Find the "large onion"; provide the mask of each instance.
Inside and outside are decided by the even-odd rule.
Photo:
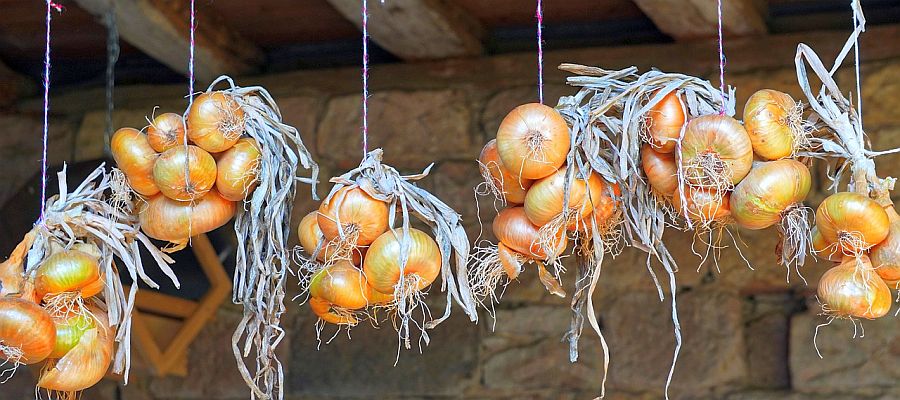
[[[5,360],[9,360],[14,363],[33,364],[46,359],[53,350],[56,338],[56,330],[50,315],[38,305],[29,301],[12,297],[2,297],[0,301],[0,363]]]
[[[154,180],[162,193],[170,199],[181,201],[191,201],[201,197],[207,193],[216,182],[217,171],[216,162],[210,154],[196,146],[190,145],[186,147],[180,146],[169,149],[159,157],[154,165],[153,172]]]
[[[673,205],[679,214],[683,216],[685,209],[688,217],[693,221],[705,224],[714,221],[722,221],[726,218],[731,215],[730,197],[730,193],[721,194],[711,190],[700,188],[688,187],[684,189],[684,195],[688,201],[682,203],[681,192],[676,190],[673,200]]]
[[[830,315],[840,317],[851,317],[872,319],[883,316],[890,310],[892,299],[890,290],[883,280],[875,273],[868,256],[862,255],[858,258],[854,257],[845,257],[842,263],[825,272],[819,281],[817,293],[819,301],[823,303],[823,309]]]
[[[811,177],[808,168],[803,164],[797,161],[789,159],[759,163],[750,172],[735,188],[730,199],[732,215],[737,223],[742,227],[755,230],[767,228],[779,222],[784,212],[789,208],[803,202],[808,194],[811,186]]]
[[[147,136],[149,144],[155,151],[161,153],[184,143],[185,128],[182,116],[174,113],[164,113],[154,118],[147,130]]]
[[[135,192],[145,196],[151,196],[160,192],[153,179],[153,167],[158,156],[151,146],[146,136],[141,132],[132,128],[122,128],[117,130],[110,140],[110,149],[118,168],[123,171],[130,185]]]
[[[833,243],[840,243],[843,248],[851,252],[857,253],[868,249],[880,243],[887,237],[890,227],[890,222],[888,216],[883,207],[873,200],[861,194],[849,192],[840,192],[831,195],[822,202],[816,212],[816,221],[818,229],[826,240]]]
[[[870,255],[872,263],[876,271],[884,280],[893,282],[900,280],[900,216],[892,206],[887,206],[886,210],[890,223],[889,233],[886,239],[871,249]]]
[[[94,319],[90,314],[73,314],[59,318],[54,321],[56,329],[56,340],[53,352],[47,357],[55,359],[61,358],[76,346],[87,331],[96,327],[96,323]]]
[[[70,393],[87,389],[99,382],[106,374],[111,364],[115,333],[106,320],[106,312],[99,310],[92,310],[97,325],[83,334],[78,343],[65,356],[48,366],[38,381],[38,387],[50,390]]]
[[[415,285],[415,290],[422,290],[433,282],[440,272],[442,261],[441,252],[436,242],[426,233],[417,229],[409,228],[408,234],[405,238],[403,229],[395,229],[384,233],[373,242],[367,251],[363,264],[363,270],[371,286],[379,292],[389,294],[395,293],[395,288],[401,280],[401,274],[404,279],[412,278]],[[408,240],[407,252],[403,254],[403,240]],[[401,259],[403,255],[407,257],[405,266],[401,265]]]
[[[332,241],[342,235],[350,240],[352,245],[364,246],[371,243],[388,229],[388,204],[372,197],[361,188],[342,187],[332,197],[322,202],[317,215],[318,225],[326,240]]]
[[[501,122],[497,135],[497,147],[502,163],[513,175],[522,179],[540,179],[553,173],[564,163],[570,147],[569,131],[566,122],[555,109],[538,103],[531,103],[516,107]]]
[[[552,174],[535,182],[528,191],[524,205],[525,212],[531,222],[538,226],[542,226],[550,222],[563,213],[565,193],[565,182],[568,168],[564,166]],[[568,206],[570,215],[575,221],[580,220],[592,212],[595,206],[599,204],[603,195],[604,181],[596,174],[591,171],[585,180],[576,169],[569,191]]]
[[[100,281],[100,269],[97,258],[84,252],[76,250],[56,252],[45,259],[37,269],[35,275],[35,288],[38,298],[42,299],[47,295],[58,294],[68,292],[80,292],[85,297],[91,297],[86,295],[98,294],[94,287],[96,281]],[[85,288],[89,289],[86,293],[82,292]]]
[[[345,260],[342,260],[317,272],[311,280],[309,292],[311,297],[324,300],[333,305],[350,310],[364,308],[369,304],[370,288],[365,275],[357,268]]]
[[[211,153],[217,153],[227,150],[236,143],[244,132],[244,111],[231,95],[216,91],[201,94],[195,98],[190,108],[187,118],[187,134],[189,139],[199,147]]]
[[[216,187],[220,194],[227,199],[234,201],[246,199],[258,184],[259,165],[261,153],[256,140],[251,138],[242,138],[231,148],[224,152],[216,163],[217,167]]]
[[[647,113],[647,117],[645,120],[646,128],[649,135],[649,141],[653,149],[661,153],[672,153],[675,149],[686,119],[683,104],[676,91],[672,91],[667,94],[655,105]]]
[[[533,183],[533,180],[525,179],[520,179],[503,165],[497,150],[497,140],[493,139],[484,146],[479,157],[480,166],[482,174],[486,174],[492,180],[492,184],[501,192],[505,200],[509,203],[516,204],[520,204],[524,203],[527,191]]]
[[[752,166],[753,154],[751,143],[746,131],[742,125],[736,119],[723,115],[707,115],[691,120],[687,126],[682,142],[682,165],[685,177],[690,184],[718,190],[726,190],[731,188],[742,180],[749,172]]]
[[[510,207],[500,211],[493,221],[492,228],[497,239],[514,251],[522,254],[529,258],[540,260],[558,256],[564,251],[567,245],[567,239],[564,229],[560,229],[553,242],[547,246],[543,246],[540,242],[540,227],[532,223],[527,217],[523,207]],[[555,250],[550,254],[544,250],[545,247]]]
[[[753,94],[745,105],[743,118],[747,132],[751,141],[754,152],[763,159],[775,160],[791,156],[794,151],[795,133],[792,127],[792,118],[795,113],[796,103],[788,94],[774,90],[764,89]]]
[[[642,146],[641,157],[642,168],[652,189],[657,193],[665,197],[672,197],[678,186],[676,156],[671,153],[662,153],[655,150],[646,144]]]
[[[143,231],[150,237],[175,243],[183,243],[191,236],[211,231],[227,223],[235,213],[236,204],[223,198],[216,190],[212,189],[205,195],[192,203],[172,200],[162,195],[154,196],[141,205],[140,212],[140,221]]]

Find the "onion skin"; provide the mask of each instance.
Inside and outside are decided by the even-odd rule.
[[[55,323],[56,339],[54,348],[48,358],[56,359],[61,358],[76,346],[87,331],[96,327],[96,324],[92,317],[82,314],[75,314],[65,318],[57,319]]]
[[[179,145],[183,145],[185,132],[184,121],[181,115],[173,113],[164,113],[154,118],[147,130],[147,136],[149,144],[156,152],[161,153]]]
[[[892,304],[892,296],[890,290],[883,280],[876,274],[868,257],[863,254],[858,261],[855,257],[845,257],[842,263],[825,272],[819,281],[817,293],[819,299],[827,310],[828,314],[839,317],[849,317],[873,319],[881,317],[888,313]]]
[[[523,179],[540,179],[553,173],[564,163],[570,147],[570,140],[568,126],[560,114],[553,108],[537,103],[531,103],[515,107],[501,122],[497,135],[497,148],[503,165],[516,177]]]
[[[242,138],[231,148],[225,151],[216,163],[217,173],[215,184],[217,189],[222,196],[231,201],[238,201],[243,200],[249,196],[258,184],[259,165],[261,153],[256,140],[251,138]]]
[[[10,297],[0,298],[0,344],[22,350],[23,358],[19,361],[25,364],[34,364],[42,361],[48,357],[53,350],[56,339],[56,329],[50,316],[45,310],[35,303],[18,298]],[[6,361],[4,354],[0,351],[0,360]]]
[[[382,234],[371,244],[363,262],[363,270],[372,288],[382,293],[389,294],[395,293],[395,287],[401,279],[401,264],[402,250],[401,245],[404,238],[404,233],[402,229],[393,229]],[[407,262],[402,268],[402,274],[406,276],[414,275],[419,278],[417,290],[422,290],[433,282],[439,275],[442,263],[442,254],[436,242],[426,233],[417,229],[409,228]]]
[[[688,166],[699,157],[706,154],[714,154],[725,164],[725,173],[732,184],[738,184],[749,172],[752,166],[753,158],[753,152],[750,140],[744,127],[736,119],[723,115],[705,115],[692,120],[688,124],[682,142],[682,166]],[[707,184],[708,177],[700,175],[688,168],[684,168],[686,178],[691,185],[702,185]]]
[[[676,91],[672,91],[647,112],[647,127],[649,135],[650,144],[655,151],[662,153],[671,153],[675,151],[677,142],[679,138],[686,119],[684,109],[680,98],[676,93]]]
[[[154,165],[153,172],[154,181],[163,195],[171,199],[181,201],[190,201],[198,199],[207,193],[216,182],[217,170],[216,162],[209,153],[196,146],[190,145],[186,147],[182,146],[175,147],[161,154]],[[185,180],[187,172],[187,183]]]
[[[306,215],[301,221],[298,227],[298,236],[301,246],[308,255],[312,256],[318,247],[320,242],[324,240],[322,233],[318,226],[317,217],[317,212],[313,211]],[[316,257],[317,261],[324,262],[329,259],[334,252],[334,246],[323,245]],[[359,266],[365,253],[364,248],[356,247],[351,251],[351,261],[354,265]]]
[[[550,258],[539,243],[540,229],[527,218],[523,207],[510,207],[500,211],[494,219],[492,226],[495,237],[512,250],[529,258],[541,260]],[[564,230],[560,229],[553,257],[560,256],[567,246],[567,238]]]
[[[870,256],[873,265],[879,276],[887,282],[895,282],[900,280],[900,216],[892,206],[887,206],[886,210],[890,223],[889,233],[886,239],[871,249]]]
[[[888,216],[883,207],[873,200],[861,194],[849,192],[841,192],[830,195],[822,202],[816,212],[816,224],[823,237],[831,243],[840,243],[845,249],[857,254],[882,242],[888,235],[890,228],[890,222]],[[858,243],[840,239],[850,234],[862,240]]]
[[[523,264],[524,256],[512,250],[500,241],[497,245],[498,247],[498,256],[500,264],[504,271],[510,279],[516,279],[523,269]]]
[[[813,250],[817,255],[825,258],[831,261],[838,262],[843,261],[844,253],[839,244],[830,243],[823,237],[816,227],[812,227],[811,234],[812,239],[811,241]]]
[[[340,315],[332,311],[332,305],[328,302],[319,298],[311,297],[309,300],[310,307],[316,316],[325,322],[340,325],[356,326],[360,321],[353,315]]]
[[[351,310],[364,308],[369,304],[368,300],[371,289],[363,272],[345,260],[342,260],[317,272],[311,280],[309,292],[311,297],[320,299],[336,306]]]
[[[743,120],[755,153],[762,158],[768,160],[776,160],[791,156],[793,152],[794,135],[788,122],[788,118],[796,104],[792,97],[785,93],[769,89],[763,89],[753,94],[748,100],[744,108]]]
[[[35,276],[35,288],[38,298],[42,299],[48,295],[70,292],[82,292],[82,297],[86,294],[96,294],[96,281],[100,280],[100,269],[97,258],[84,252],[75,250],[57,252],[47,257],[37,269]],[[87,293],[81,291],[85,288],[89,289]]]
[[[494,186],[502,191],[506,203],[521,204],[525,202],[526,193],[534,181],[529,179],[519,179],[502,164],[497,148],[497,140],[493,139],[484,146],[479,157],[480,167],[482,171],[486,171],[492,179]]]
[[[148,236],[155,239],[178,243],[184,242],[192,236],[211,231],[227,223],[234,215],[236,208],[236,204],[221,197],[216,190],[212,189],[204,196],[194,202],[193,208],[190,203],[172,200],[162,195],[158,195],[141,204],[139,217],[142,229]]]
[[[564,212],[563,208],[565,195],[565,181],[568,167],[563,167],[552,174],[535,182],[527,193],[524,205],[525,212],[531,222],[538,226],[542,226],[550,222]],[[575,176],[570,187],[568,209],[574,212],[574,220],[581,220],[590,214],[603,196],[604,182],[598,175],[591,172],[586,180],[579,177],[579,173],[575,170]]]
[[[642,146],[641,157],[642,168],[652,189],[657,193],[665,197],[672,197],[678,186],[677,171],[677,165],[675,155],[671,153],[662,153],[655,150],[649,145],[646,144]]]
[[[672,201],[676,211],[679,215],[683,215],[686,207],[688,215],[692,221],[698,222],[721,221],[730,216],[731,216],[730,193],[721,196],[714,191],[700,188],[689,187],[684,189],[684,193],[687,198],[686,206],[683,206],[680,192],[676,191]]]
[[[358,237],[354,245],[363,246],[370,244],[388,229],[388,204],[372,197],[359,187],[344,187],[335,192],[331,198],[323,201],[319,208],[317,218],[319,227],[326,240],[331,241],[340,236],[340,230],[343,229],[345,235],[354,232],[359,232]],[[338,227],[338,220],[341,224],[341,228]]]
[[[216,153],[224,151],[232,147],[238,140],[244,132],[244,111],[240,106],[231,96],[219,91],[202,93],[194,99],[187,117],[187,135],[192,142],[201,148],[211,153]]]
[[[804,201],[809,192],[811,185],[811,176],[807,166],[797,161],[789,159],[775,161],[759,163],[735,188],[730,199],[732,215],[739,226],[754,230],[765,229],[779,222],[782,214],[788,208]]]
[[[95,385],[106,375],[112,359],[115,331],[108,325],[105,312],[92,309],[97,326],[85,332],[77,345],[42,374],[38,382],[38,387],[61,392],[75,392],[87,389]]]
[[[110,140],[110,149],[118,168],[123,171],[132,189],[143,196],[151,196],[156,194],[160,191],[153,179],[153,167],[158,156],[151,146],[146,136],[138,130],[131,128],[122,128],[117,130]]]

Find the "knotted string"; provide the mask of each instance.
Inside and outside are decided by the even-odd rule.
[[[50,38],[51,28],[52,10],[59,12],[63,12],[63,7],[51,0],[46,0],[46,25],[45,46],[44,69],[44,75],[43,84],[44,88],[43,101],[43,123],[42,146],[41,189],[41,196],[40,200],[41,204],[40,222],[43,223],[45,216],[45,205],[47,181],[48,153],[49,107],[50,64]]]
[[[720,111],[720,115],[724,115],[726,112],[725,74],[726,58],[724,52],[723,25],[722,10],[722,0],[718,0],[717,16],[718,18],[718,40],[719,58],[720,80],[720,91],[722,98],[722,102]]]
[[[537,36],[538,58],[538,86],[539,102],[543,105],[543,31],[543,13],[542,0],[537,0],[536,14],[537,24]]]

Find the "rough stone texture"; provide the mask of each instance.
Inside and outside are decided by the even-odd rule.
[[[40,116],[8,114],[0,114],[0,126],[4,126],[4,131],[0,136],[0,158],[4,159],[6,164],[3,169],[0,188],[0,204],[5,203],[7,199],[19,190],[31,178],[41,171],[42,135],[43,123]],[[73,129],[68,120],[61,118],[51,118],[48,133],[48,165],[56,165],[70,159],[75,152],[72,144],[73,136]]]

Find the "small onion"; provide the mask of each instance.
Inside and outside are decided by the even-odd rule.
[[[154,181],[164,195],[171,199],[181,201],[190,201],[198,199],[207,193],[216,182],[217,171],[216,162],[209,153],[196,146],[190,145],[186,147],[180,146],[169,149],[159,157],[154,165],[153,172]]]
[[[662,153],[655,150],[649,145],[642,145],[641,158],[642,168],[652,189],[657,193],[665,197],[672,197],[678,186],[676,155],[672,153]]]
[[[97,310],[92,310],[96,324],[94,328],[87,330],[81,337],[78,343],[64,356],[54,363],[50,363],[41,376],[38,382],[38,387],[50,390],[69,393],[84,390],[93,386],[97,383],[106,375],[112,360],[115,332],[108,324],[105,311]]]
[[[45,310],[35,303],[18,298],[10,297],[1,297],[0,302],[0,363],[12,357],[11,361],[26,364],[34,364],[46,359],[53,350],[56,339],[56,329],[50,316]],[[21,352],[21,354],[10,354],[10,351]]]
[[[312,256],[321,242],[325,239],[319,228],[317,218],[317,211],[312,211],[303,218],[298,226],[298,236],[301,246],[308,255]],[[323,262],[330,259],[335,250],[334,246],[323,245],[316,256],[318,261]],[[356,247],[351,252],[351,262],[355,265],[360,265],[364,253],[364,248]]]
[[[160,192],[153,179],[153,167],[158,156],[143,133],[133,128],[122,128],[117,130],[110,140],[110,150],[116,162],[117,167],[124,173],[132,189],[139,194],[146,196],[151,196]]]
[[[871,249],[870,256],[873,265],[879,276],[886,281],[894,282],[900,280],[900,216],[892,206],[887,206],[886,210],[890,223],[889,233],[886,239]]]
[[[45,259],[37,269],[35,275],[35,288],[38,298],[42,299],[47,295],[58,294],[68,292],[81,292],[83,298],[87,294],[97,294],[95,282],[100,280],[100,269],[97,258],[84,252],[76,250],[56,252]],[[87,288],[87,293],[82,291]]]
[[[524,205],[525,212],[531,222],[538,226],[542,226],[550,222],[563,213],[565,193],[565,184],[568,167],[562,167],[552,174],[535,182],[528,191]],[[577,169],[569,189],[568,206],[574,220],[581,220],[593,211],[594,207],[599,204],[603,195],[604,181],[596,174],[592,172],[585,180]]]
[[[187,135],[192,142],[201,148],[211,153],[217,153],[227,150],[235,144],[244,132],[244,111],[231,95],[219,91],[202,93],[194,99],[187,116]]]
[[[681,100],[676,91],[672,91],[667,94],[655,105],[647,112],[647,117],[645,122],[649,135],[649,141],[655,151],[662,153],[671,153],[675,151],[677,142],[679,138],[686,119],[684,108]]]
[[[546,252],[540,242],[540,227],[532,223],[527,217],[523,207],[510,207],[500,211],[493,221],[492,228],[497,239],[514,251],[522,254],[529,258],[541,260],[548,259],[551,255]],[[560,256],[567,246],[567,238],[564,230],[560,229],[551,246],[546,247],[554,249],[552,257]]]
[[[319,271],[312,277],[309,292],[311,297],[323,300],[333,305],[350,310],[365,308],[369,303],[371,289],[363,272],[345,260],[341,260],[334,264]]]
[[[523,269],[523,263],[525,256],[512,250],[502,242],[497,243],[498,249],[498,256],[500,264],[504,271],[510,279],[516,279]]]
[[[362,189],[357,187],[344,187],[335,192],[332,197],[322,202],[317,215],[318,225],[327,241],[340,237],[341,231],[345,237],[355,238],[355,242],[350,244],[361,246],[368,245],[388,229],[388,204],[372,197]],[[337,225],[340,220],[340,227]]]
[[[236,204],[221,197],[216,190],[212,189],[205,195],[192,203],[172,200],[162,195],[155,196],[140,205],[140,221],[142,229],[147,235],[155,239],[178,243],[186,242],[189,237],[211,231],[227,223],[234,215],[236,208]]]
[[[404,235],[403,229],[396,229],[385,232],[372,243],[367,252],[363,264],[363,270],[371,286],[379,292],[389,294],[394,293],[402,274],[404,278],[411,277],[418,280],[415,290],[422,290],[433,282],[440,272],[442,261],[441,251],[436,242],[426,233],[417,229],[409,228],[408,236]],[[403,240],[408,240],[407,260],[405,266],[401,265],[402,245]]]
[[[730,193],[721,194],[711,190],[702,188],[686,187],[683,192],[687,200],[683,205],[680,191],[676,191],[672,201],[676,211],[679,215],[683,215],[686,208],[688,217],[694,222],[707,223],[713,221],[722,221],[731,215],[730,199],[731,195]]]
[[[739,121],[724,115],[707,115],[691,120],[687,126],[682,142],[682,167],[688,183],[698,186],[721,189],[728,189],[742,180],[749,172],[752,166],[753,154],[751,143],[746,131]]]
[[[828,241],[834,243],[839,243],[848,251],[856,253],[866,250],[882,242],[888,235],[890,228],[890,222],[887,214],[882,206],[868,197],[858,193],[846,192],[841,192],[830,195],[822,202],[816,212],[816,224],[823,237]]]
[[[843,260],[844,254],[843,250],[839,244],[828,242],[821,234],[816,227],[813,227],[811,231],[811,242],[814,253],[818,256],[823,257],[830,261],[839,262]]]
[[[231,148],[225,151],[216,163],[217,168],[216,187],[220,194],[227,199],[234,201],[245,200],[258,184],[259,165],[261,157],[261,152],[255,139],[249,138],[242,138]]]
[[[592,230],[591,220],[593,220],[597,227],[603,232],[610,224],[619,209],[620,204],[621,192],[618,184],[606,182],[604,190],[602,190],[599,200],[595,202],[595,206],[592,212],[582,220],[571,223],[567,228],[570,231],[580,230],[590,233]]]
[[[185,132],[184,123],[182,116],[174,113],[164,113],[154,118],[147,130],[147,136],[149,144],[156,152],[161,153],[179,145],[183,145]]]
[[[823,303],[823,309],[830,315],[840,317],[851,317],[872,319],[884,316],[890,309],[892,302],[892,298],[890,290],[883,280],[874,272],[869,256],[861,255],[858,259],[854,257],[845,257],[842,263],[825,272],[820,279],[817,292],[819,300]]]
[[[516,107],[501,122],[497,135],[497,148],[503,165],[516,177],[523,179],[540,179],[553,173],[564,163],[570,147],[570,140],[568,126],[560,114],[553,108],[537,103],[531,103]]]
[[[748,100],[744,108],[743,120],[755,153],[762,158],[768,160],[776,160],[791,156],[794,151],[794,135],[790,123],[790,117],[795,108],[796,104],[790,95],[775,90],[763,89],[753,94]]]
[[[491,179],[494,186],[501,191],[504,198],[508,203],[516,204],[520,204],[524,203],[527,191],[533,183],[533,180],[525,179],[519,179],[503,165],[497,150],[497,140],[493,139],[484,146],[479,157],[480,166],[483,174],[486,173]]]
[[[811,177],[808,168],[803,164],[797,161],[789,159],[759,163],[735,188],[730,198],[731,210],[736,223],[742,227],[755,230],[767,228],[779,222],[783,213],[791,207],[803,201],[808,194],[811,186]]]
[[[96,327],[95,321],[90,315],[84,314],[73,314],[68,316],[64,316],[54,321],[56,332],[56,340],[53,352],[47,357],[54,359],[62,358],[79,343],[82,337],[87,331]]]

